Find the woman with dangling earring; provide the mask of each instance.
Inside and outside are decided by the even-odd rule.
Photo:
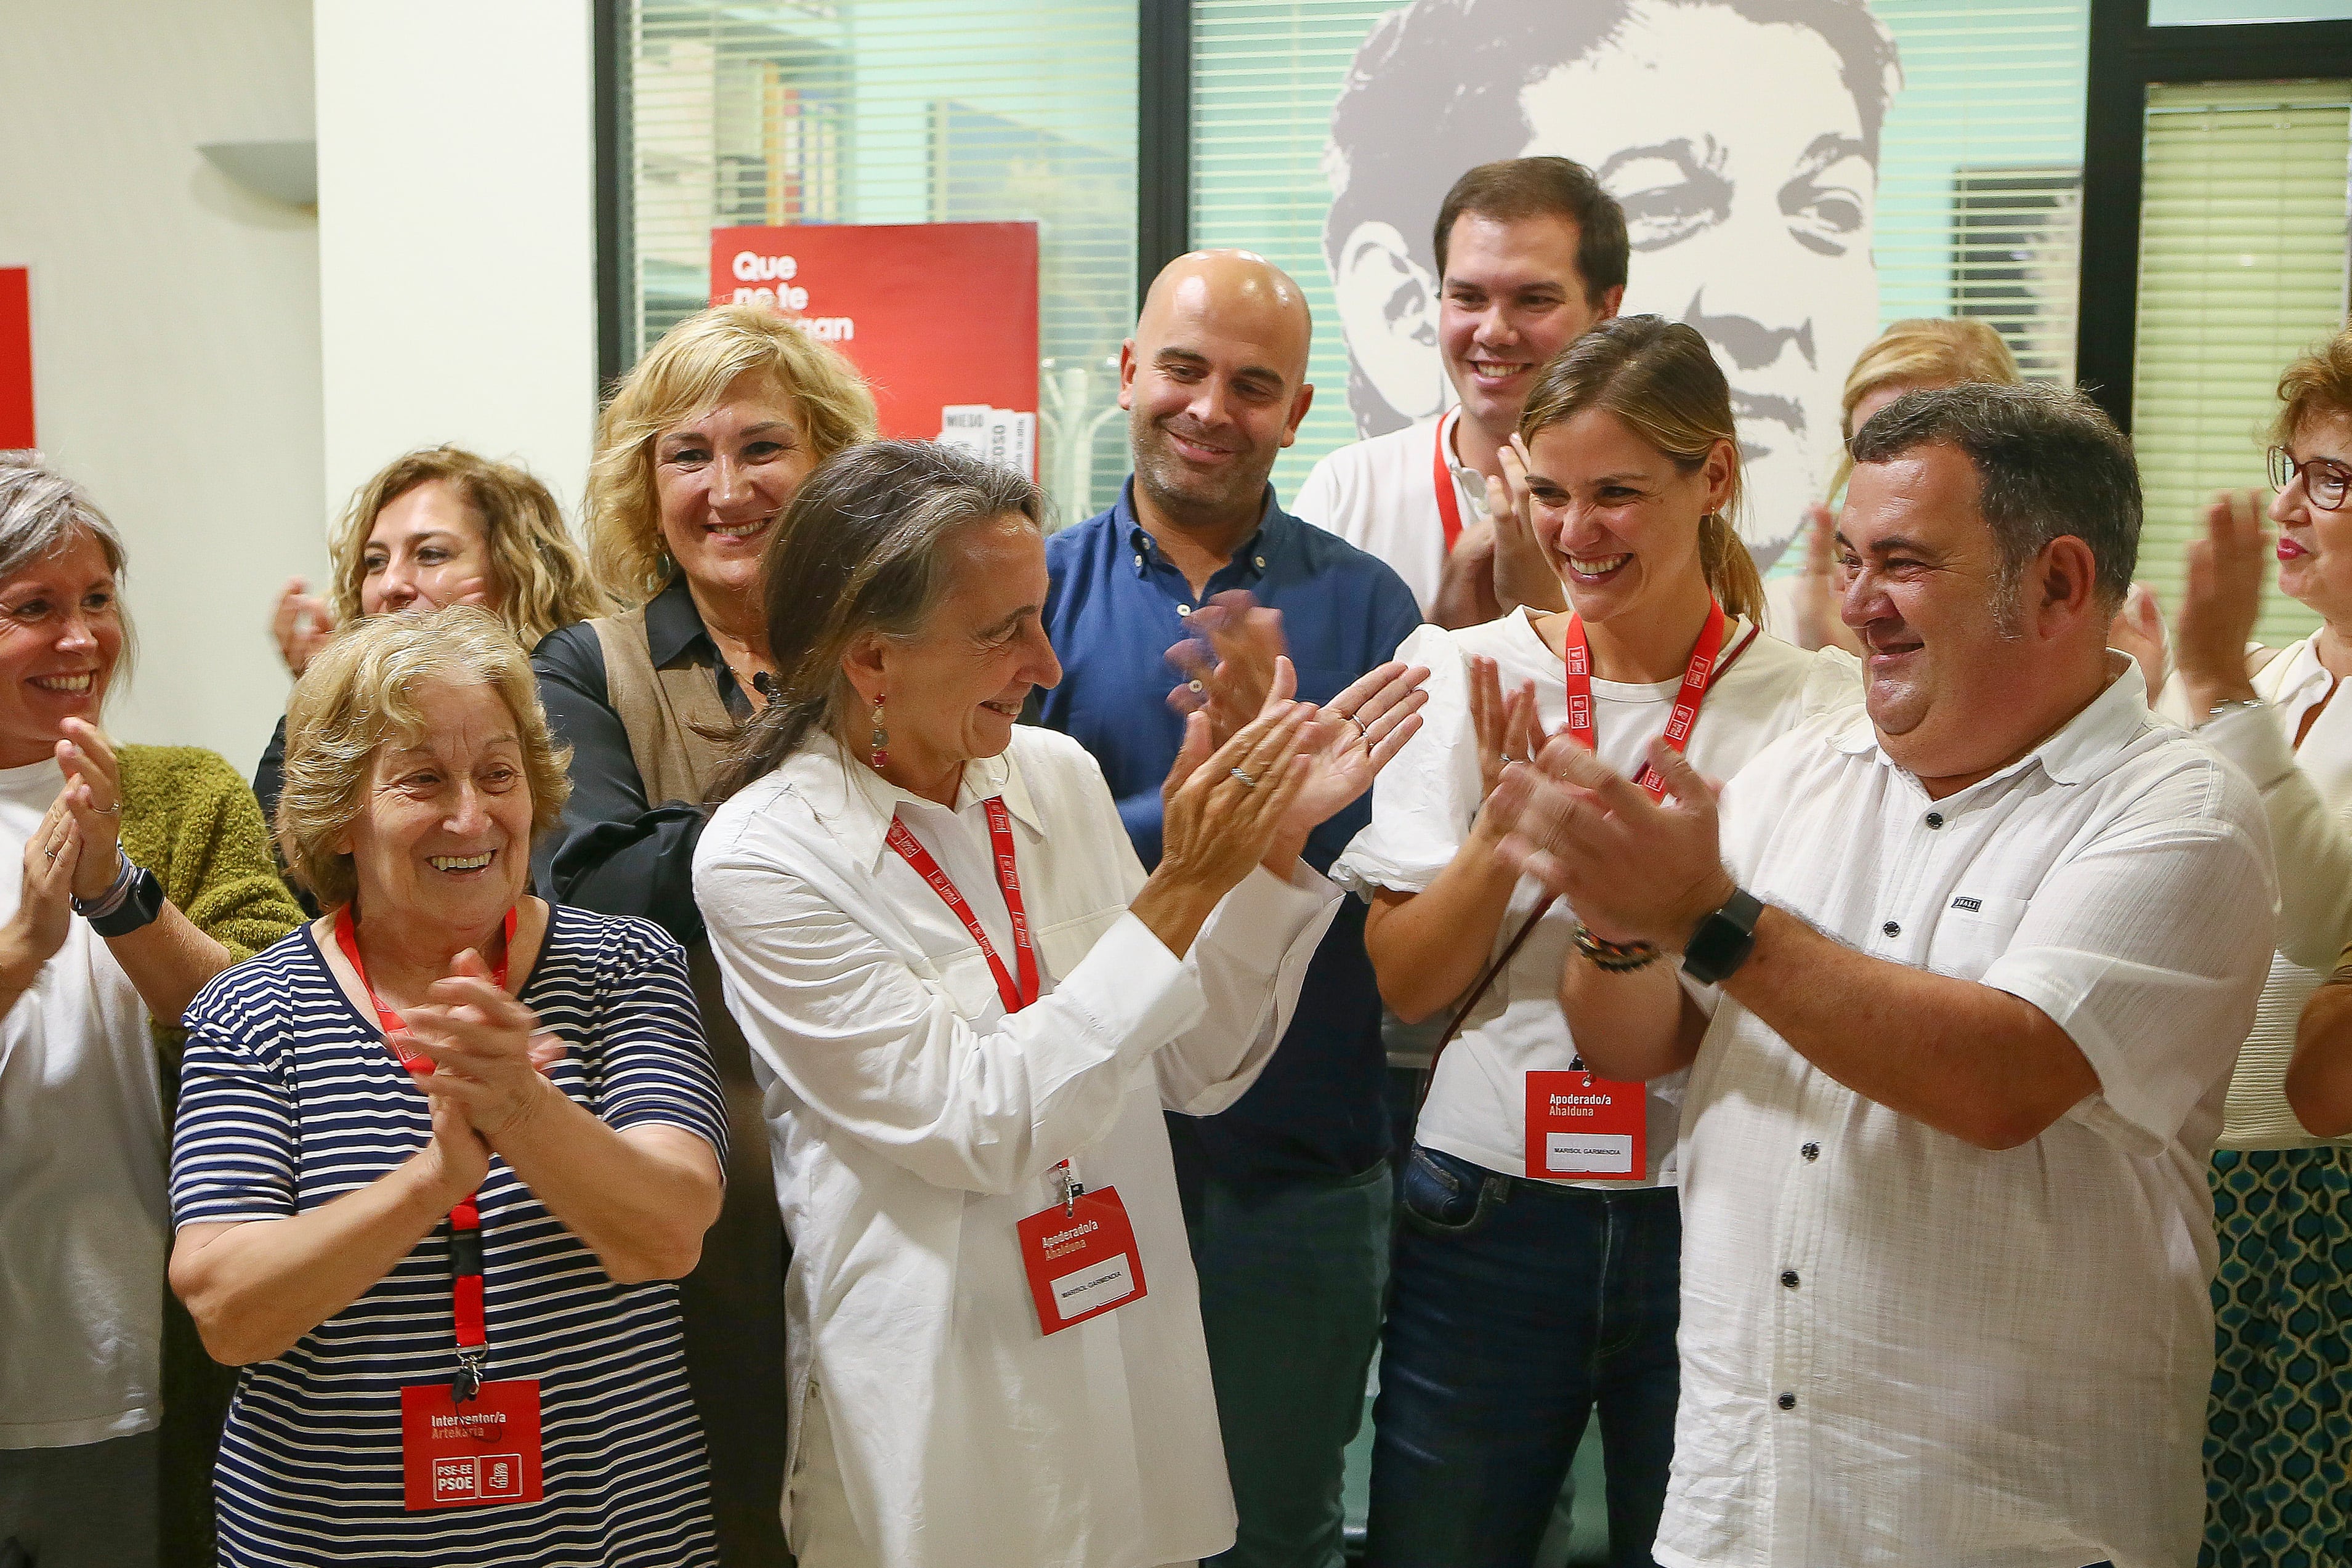
[[[1283,661],[1272,701],[1213,755],[1206,714],[1194,714],[1167,784],[1164,856],[1146,876],[1097,764],[1068,737],[1015,722],[1030,693],[1062,678],[1041,619],[1047,591],[1042,495],[1026,478],[936,444],[885,441],[830,459],[801,489],[762,569],[778,691],[750,728],[698,848],[694,883],[732,1009],[761,1064],[778,1191],[790,1239],[787,1535],[802,1568],[1130,1568],[1211,1557],[1234,1542],[1234,1513],[1164,1111],[1209,1115],[1242,1096],[1276,1048],[1339,893],[1297,858],[1311,828],[1353,802],[1418,724],[1420,671],[1386,664],[1343,691],[1328,712],[1287,700],[1296,679]]]
[[[571,790],[559,827],[533,848],[534,886],[546,897],[601,913],[650,918],[685,946],[709,1044],[729,1099],[730,1144],[725,1209],[706,1237],[702,1265],[679,1286],[695,1400],[710,1444],[714,1506],[724,1558],[756,1563],[782,1558],[773,1504],[782,1482],[783,1446],[768,1415],[783,1400],[782,1238],[764,1158],[759,1093],[744,1042],[728,1016],[690,886],[691,863],[728,736],[763,704],[772,678],[757,581],[761,556],[798,488],[817,463],[874,434],[875,405],[853,366],[793,320],[755,304],[705,310],[676,324],[628,374],[605,405],[584,502],[590,563],[604,589],[628,611],[557,629],[532,654],[549,723],[571,752]]]
[[[1589,1417],[1603,1423],[1612,1565],[1647,1564],[1664,1499],[1676,1415],[1679,1221],[1674,1160],[1681,1079],[1612,1085],[1585,1071],[1558,1003],[1559,975],[1572,952],[1603,966],[1635,967],[1657,956],[1601,940],[1499,860],[1497,826],[1479,809],[1507,764],[1531,758],[1561,729],[1655,791],[1644,750],[1662,733],[1709,777],[1723,778],[1810,713],[1860,698],[1856,661],[1840,650],[1809,654],[1761,632],[1762,585],[1737,531],[1740,455],[1727,384],[1705,339],[1692,327],[1643,315],[1603,322],[1542,367],[1514,440],[1528,475],[1528,523],[1563,584],[1567,611],[1518,613],[1475,628],[1423,627],[1398,654],[1432,668],[1425,726],[1378,783],[1370,824],[1333,868],[1333,879],[1370,897],[1366,944],[1386,1004],[1404,1020],[1448,1019],[1400,1187],[1401,1214],[1380,1367],[1368,1562],[1423,1568],[1528,1561],[1535,1554]]]

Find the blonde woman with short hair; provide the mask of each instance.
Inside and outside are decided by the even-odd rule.
[[[1858,356],[1846,379],[1842,398],[1842,441],[1848,445],[1870,417],[1905,394],[1967,383],[2018,384],[2022,377],[2009,347],[1990,323],[1977,318],[1913,318],[1894,321]],[[1833,514],[1825,501],[1808,507],[1804,558],[1797,574],[1776,580],[1771,592],[1771,623],[1785,626],[1800,647],[1836,647],[1859,653],[1859,640],[1839,619],[1838,600],[1843,583],[1835,565]],[[1838,497],[1853,469],[1852,458],[1842,447],[1839,464],[1826,494]]]
[[[800,485],[822,460],[873,437],[874,402],[849,363],[792,320],[759,305],[716,306],[680,321],[628,373],[604,410],[585,504],[590,558],[602,583],[629,611],[555,632],[534,658],[551,724],[572,749],[572,794],[561,828],[541,846],[538,887],[582,907],[653,919],[688,947],[709,1040],[736,1118],[726,1209],[709,1241],[708,1263],[686,1286],[686,1329],[704,1422],[712,1436],[717,1507],[723,1551],[745,1562],[782,1558],[775,1505],[782,1482],[783,1435],[772,1417],[783,1400],[782,1243],[748,1048],[726,1009],[692,893],[690,867],[728,735],[765,704],[761,684],[774,675],[759,591],[760,560]]]
[[[719,1202],[726,1121],[678,945],[646,921],[591,914],[530,895],[530,844],[557,821],[567,786],[525,654],[486,609],[457,605],[427,616],[372,616],[350,626],[311,659],[293,695],[278,836],[288,860],[330,912],[213,982],[190,1005],[170,1183],[176,1234],[169,1276],[215,1360],[243,1368],[214,1473],[224,1567],[346,1560],[539,1564],[647,1563],[717,1568],[703,1447],[687,1382],[675,1280],[693,1268]]]
[[[272,626],[286,665],[297,678],[338,626],[367,616],[469,603],[489,608],[526,650],[557,628],[605,612],[611,603],[595,583],[551,491],[524,468],[446,445],[409,451],[384,467],[354,491],[331,542],[331,582],[329,601],[312,598],[299,577],[288,583]],[[266,817],[274,814],[281,777],[287,728],[282,718],[254,774],[253,787]]]
[[[1400,1566],[1531,1560],[1588,1419],[1597,1411],[1606,1436],[1612,1563],[1645,1563],[1664,1496],[1677,1399],[1678,1237],[1675,1154],[1681,1082],[1593,1084],[1557,1001],[1563,961],[1591,933],[1499,858],[1500,830],[1482,806],[1507,760],[1524,760],[1564,727],[1627,775],[1640,774],[1653,738],[1680,735],[1703,773],[1723,778],[1810,714],[1859,698],[1854,661],[1839,652],[1805,653],[1760,631],[1761,584],[1738,528],[1741,466],[1728,387],[1704,336],[1687,325],[1639,315],[1601,323],[1543,367],[1514,440],[1527,475],[1530,527],[1564,589],[1568,610],[1523,610],[1475,628],[1423,627],[1395,657],[1431,668],[1424,725],[1375,785],[1371,818],[1330,874],[1371,900],[1365,941],[1385,1004],[1407,1022],[1450,1020],[1403,1171],[1375,1423],[1368,1563]],[[1610,1102],[1597,1121],[1562,1113],[1598,1096]],[[1639,962],[1602,942],[1604,962]]]

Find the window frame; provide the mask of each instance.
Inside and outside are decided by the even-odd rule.
[[[2083,162],[2083,214],[2078,280],[2076,381],[2126,434],[2130,431],[2137,352],[2137,290],[2147,88],[2157,84],[2352,78],[2352,21],[2150,26],[2147,0],[2092,0]]]

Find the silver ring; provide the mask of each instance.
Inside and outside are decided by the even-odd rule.
[[[115,805],[110,807],[92,807],[93,812],[98,815],[111,816],[118,816],[122,808],[119,800]]]
[[[52,848],[44,851],[46,858],[52,862],[57,858],[58,849]]]
[[[1238,766],[1229,769],[1230,775],[1244,784],[1245,787],[1253,789],[1258,786],[1260,780],[1250,775]]]
[[[1339,717],[1355,725],[1360,730],[1360,735],[1368,741],[1369,737],[1368,728],[1355,713],[1343,713]]]

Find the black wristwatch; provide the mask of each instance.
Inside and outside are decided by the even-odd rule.
[[[1754,929],[1765,905],[1747,890],[1737,889],[1729,899],[1698,923],[1684,952],[1683,973],[1703,984],[1717,984],[1730,976],[1748,957],[1754,946]]]
[[[156,921],[166,900],[160,881],[147,868],[133,867],[126,892],[120,904],[105,914],[87,916],[92,930],[103,938],[125,936]]]

